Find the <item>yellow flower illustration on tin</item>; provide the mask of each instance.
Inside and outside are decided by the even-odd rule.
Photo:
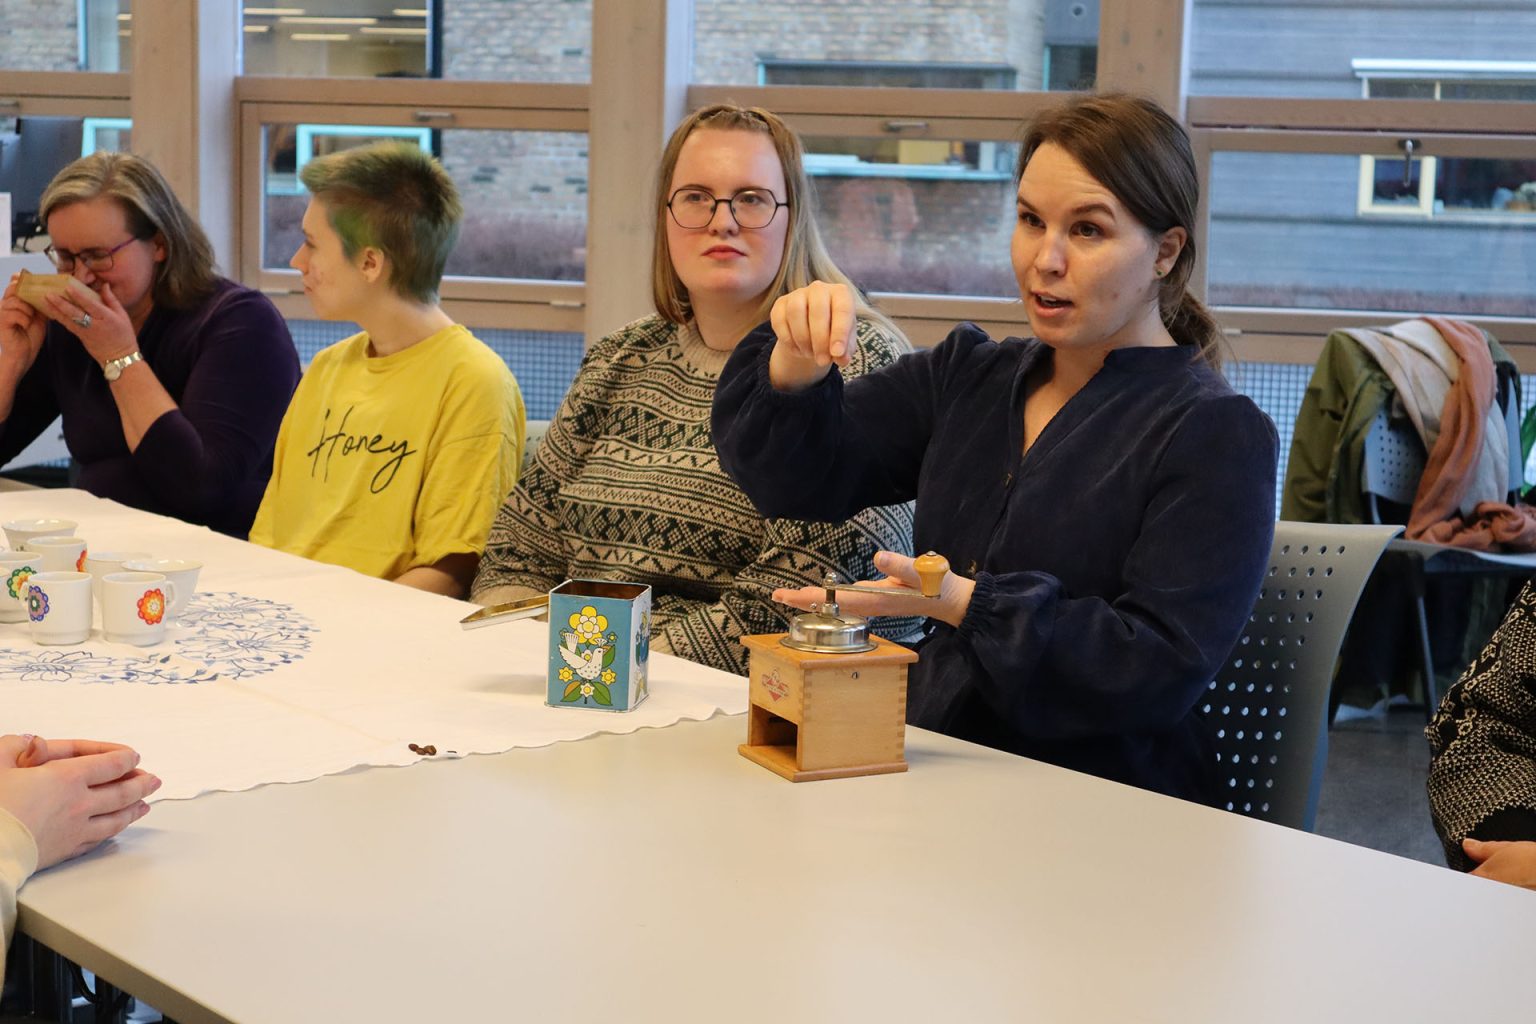
[[[601,677],[602,682],[609,685],[612,685],[616,677],[614,671],[609,669],[602,672]]]
[[[558,678],[563,682],[567,682],[571,681],[573,675],[572,670],[568,667],[561,667],[558,672]]]
[[[599,614],[594,606],[583,606],[579,612],[569,615],[569,624],[576,634],[579,642],[590,644],[598,642],[607,628],[608,622],[605,616]]]
[[[580,692],[583,697],[592,697],[594,693],[594,686],[589,683],[583,683],[580,687]]]

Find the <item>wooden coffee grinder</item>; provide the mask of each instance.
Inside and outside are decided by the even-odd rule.
[[[889,594],[891,589],[859,584],[840,584],[830,572],[822,581],[827,599],[792,619],[789,633],[745,636],[740,641],[750,649],[748,739],[738,748],[743,756],[794,782],[907,771],[904,755],[907,673],[917,654],[893,642],[870,635],[866,618],[841,613],[835,591],[859,590]],[[915,560],[922,598],[937,599],[949,562],[931,551]]]

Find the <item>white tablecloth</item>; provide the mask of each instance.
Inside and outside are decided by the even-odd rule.
[[[0,521],[46,516],[73,519],[92,550],[143,550],[159,557],[193,558],[204,563],[193,605],[161,645],[144,649],[104,642],[98,632],[82,646],[46,647],[31,643],[26,624],[0,624],[0,731],[116,740],[134,745],[165,783],[155,799],[182,798],[276,782],[297,782],[366,765],[406,765],[421,759],[408,745],[435,746],[439,757],[493,752],[746,711],[746,680],[662,654],[650,654],[650,697],[631,713],[546,707],[547,625],[527,620],[467,631],[457,624],[474,606],[247,544],[205,529],[131,509],[72,489],[0,493]]]

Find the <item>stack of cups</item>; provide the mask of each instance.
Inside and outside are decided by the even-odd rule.
[[[29,622],[34,641],[41,644],[77,644],[90,637],[94,603],[100,604],[103,635],[109,641],[148,647],[164,640],[167,622],[183,612],[195,591],[201,563],[180,559],[156,559],[141,551],[88,552],[85,540],[73,536],[77,523],[62,518],[8,521],[3,527],[12,550],[0,552],[0,622]]]
[[[0,622],[32,622],[34,638],[46,643],[76,643],[85,640],[90,630],[89,577],[82,572],[86,543],[72,535],[78,524],[70,520],[45,518],[12,521],[2,524],[11,551],[0,552]],[[76,575],[85,578],[87,596],[82,608],[75,603],[73,582]],[[34,594],[32,589],[40,583],[48,585]]]

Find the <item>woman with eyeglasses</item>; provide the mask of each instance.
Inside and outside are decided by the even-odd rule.
[[[765,110],[724,104],[701,109],[684,120],[665,148],[657,183],[652,277],[655,311],[593,345],[524,477],[499,511],[470,597],[485,605],[542,593],[570,578],[634,581],[653,587],[652,648],[739,674],[746,670],[740,635],[783,630],[787,611],[770,600],[772,590],[836,571],[848,579],[867,576],[878,548],[910,549],[910,504],[870,509],[847,524],[832,525],[763,519],[719,466],[709,426],[710,405],[721,368],[738,340],[766,317],[776,298],[815,279],[848,281],[827,256],[814,223],[799,140],[779,118]],[[898,330],[854,292],[860,345],[851,373],[889,364],[909,346]],[[876,622],[886,635],[901,635],[915,620]]]
[[[297,355],[284,319],[264,295],[217,276],[211,244],[160,173],[144,159],[124,153],[96,153],[67,165],[42,193],[39,216],[51,239],[46,252],[69,281],[67,289],[38,297],[39,307],[22,299],[14,276],[0,301],[0,465],[11,459],[60,416],[81,489],[127,504],[245,537],[268,479],[277,430],[300,374]]]

